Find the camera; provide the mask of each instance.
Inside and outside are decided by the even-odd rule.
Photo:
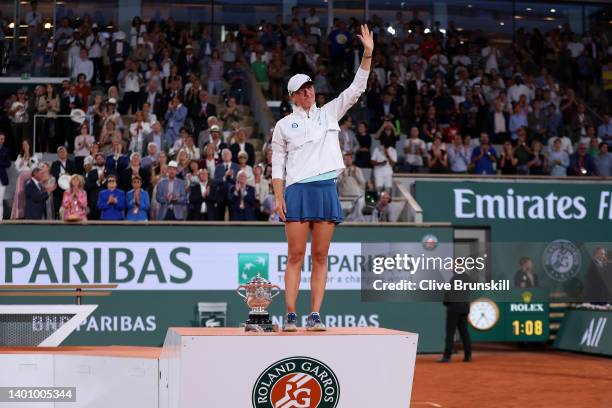
[[[376,206],[378,199],[378,192],[376,191],[366,191],[364,199],[364,206],[362,209],[362,214],[365,215],[371,215],[373,212]]]

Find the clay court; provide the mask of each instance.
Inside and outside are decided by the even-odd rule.
[[[515,408],[519,407],[540,408],[560,407],[567,408],[612,408],[612,359],[559,351],[532,351],[483,350],[474,352],[472,363],[462,363],[462,355],[455,355],[452,362],[447,364],[437,363],[440,355],[421,355],[417,357],[411,407],[420,408],[426,407],[447,408]]]

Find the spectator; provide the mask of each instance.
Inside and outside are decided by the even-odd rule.
[[[474,148],[471,155],[471,162],[474,167],[474,172],[477,174],[495,174],[493,165],[497,163],[497,154],[495,148],[489,145],[489,135],[484,131],[480,136],[480,146]]]
[[[129,165],[129,158],[121,152],[123,151],[121,141],[115,137],[112,142],[112,152],[106,157],[105,168],[106,175],[112,174],[118,177]]]
[[[386,147],[385,145],[381,144],[373,150],[371,158],[371,163],[373,167],[373,171],[375,188],[380,191],[385,190],[391,190],[393,186],[392,185],[393,167],[397,161],[397,154],[394,147]]]
[[[230,221],[255,221],[255,190],[253,186],[247,184],[247,174],[244,170],[240,170],[236,178],[236,183],[230,187],[228,200],[230,208]]]
[[[528,288],[537,288],[539,285],[538,279],[538,275],[533,272],[533,261],[528,257],[522,257],[519,262],[520,268],[515,274],[514,280],[514,284],[515,288],[519,288],[523,289]]]
[[[428,153],[428,166],[431,173],[448,173],[448,156],[446,151],[442,145],[442,141],[441,136],[436,136]]]
[[[186,107],[182,104],[181,100],[178,95],[175,95],[169,103],[168,105],[168,109],[165,114],[166,126],[166,136],[170,139],[171,143],[175,143],[179,138],[179,130],[184,127],[184,123],[187,116],[188,111]]]
[[[586,147],[584,143],[579,143],[577,149],[576,153],[572,154],[570,158],[570,165],[569,167],[570,175],[577,176],[594,176],[598,175],[597,167],[594,160],[592,156],[588,155],[586,152]]]
[[[199,163],[199,167],[207,169],[209,173],[209,178],[211,174],[214,175],[217,162],[215,159],[215,147],[211,142],[205,146],[204,151],[203,157]]]
[[[609,113],[604,113],[602,123],[598,128],[597,135],[601,140],[606,142],[608,145],[612,144],[612,118]]]
[[[51,174],[59,184],[60,178],[64,175],[72,175],[77,173],[76,166],[73,160],[68,158],[68,153],[66,147],[60,146],[57,150],[57,160],[54,161],[51,166],[50,171]],[[54,193],[53,198],[54,207],[58,212],[62,204],[63,192],[61,189],[57,189]]]
[[[132,189],[128,191],[126,198],[127,204],[127,210],[126,219],[130,221],[148,221],[148,212],[150,208],[150,200],[148,192],[142,188],[143,180],[140,175],[134,175],[131,182],[132,186]],[[148,180],[148,178],[144,180]]]
[[[191,106],[191,117],[194,124],[194,134],[199,136],[201,131],[208,129],[208,118],[216,116],[217,112],[216,110],[216,106],[208,101],[208,92],[205,90],[200,90],[197,101]]]
[[[156,200],[160,205],[160,210],[157,219],[166,221],[185,220],[187,211],[187,197],[183,182],[177,178],[177,167],[178,165],[176,161],[170,161],[167,166],[168,177],[160,180],[156,187]]]
[[[19,173],[25,172],[29,173],[37,166],[39,161],[37,155],[32,155],[29,141],[26,139],[21,142],[21,150],[15,162],[15,167]]]
[[[87,221],[88,203],[87,198],[87,194],[84,189],[84,180],[82,176],[77,174],[71,176],[70,181],[70,187],[63,194],[60,212],[62,215],[62,219],[66,221]]]
[[[247,177],[246,181],[249,186],[254,186],[254,179],[253,168],[247,164],[249,160],[248,152],[247,154],[246,151],[239,151],[238,156],[239,167],[238,172],[243,171]]]
[[[161,123],[156,121],[151,126],[151,131],[144,136],[143,145],[147,146],[151,143],[156,144],[156,150],[159,152],[163,151],[168,152],[172,144],[171,139],[163,132],[162,128]]]
[[[136,152],[142,154],[146,146],[145,143],[145,135],[150,134],[151,130],[149,123],[145,122],[143,114],[141,111],[137,111],[134,116],[134,122],[130,124],[129,131],[129,136],[130,138],[128,152]]]
[[[532,143],[531,153],[529,154],[528,159],[527,165],[529,174],[534,175],[543,175],[547,173],[548,169],[548,160],[546,156],[543,151],[542,143],[538,140],[534,140]]]
[[[4,132],[0,132],[0,223],[4,218],[4,199],[6,188],[9,184],[9,180],[8,178],[7,171],[11,166],[10,156],[11,156],[10,152],[7,146],[4,144],[6,139]]]
[[[84,159],[85,177],[85,190],[87,193],[87,199],[90,207],[89,219],[98,220],[100,216],[99,210],[97,206],[99,192],[106,188],[106,177],[104,169],[105,159],[101,153],[97,153],[95,157],[89,156]]]
[[[95,139],[89,132],[89,126],[87,123],[83,123],[80,127],[80,133],[75,139],[74,161],[75,165],[75,171],[80,174],[83,174],[84,169],[83,166],[85,157],[89,156],[91,147],[95,143]]]
[[[342,173],[338,177],[337,181],[338,191],[340,196],[359,196],[364,193],[366,185],[366,181],[360,168],[353,163],[353,157],[351,152],[345,152],[343,156],[344,160],[345,168]]]
[[[246,101],[247,92],[248,76],[247,72],[242,68],[242,64],[240,60],[236,60],[233,67],[227,71],[226,77],[228,82],[230,86],[229,93],[230,97],[235,97],[237,104],[244,104]]]
[[[110,221],[117,220],[123,220],[126,203],[125,200],[125,192],[117,188],[117,180],[116,176],[111,174],[106,178],[107,189],[101,190],[98,197],[97,206],[101,213],[100,220]]]
[[[91,81],[93,78],[94,70],[94,66],[93,62],[89,59],[88,52],[86,48],[82,48],[80,51],[79,58],[75,59],[75,60],[72,66],[72,71],[71,78],[76,79],[82,73],[85,77],[85,81]]]
[[[423,171],[423,159],[426,149],[426,145],[424,141],[419,138],[419,127],[413,126],[410,131],[409,138],[405,141],[404,146],[405,162],[402,170],[409,173],[419,173]]]
[[[515,139],[516,146],[514,150],[514,155],[518,160],[516,167],[516,174],[529,174],[529,169],[527,164],[529,159],[529,156],[532,152],[527,143],[527,132],[525,127],[521,127],[518,132],[518,137],[516,141]]]
[[[518,103],[513,106],[513,113],[509,120],[509,129],[511,136],[512,140],[515,141],[518,139],[518,134],[520,129],[528,126],[527,118],[525,114],[520,110],[520,106]]]
[[[221,118],[225,125],[225,129],[233,130],[237,127],[242,119],[242,115],[241,110],[237,103],[237,99],[233,96],[228,99],[225,111],[221,114]]]
[[[49,187],[45,188],[43,184],[47,175],[45,172],[38,168],[34,168],[32,171],[32,178],[26,183],[25,190],[25,206],[24,219],[37,220],[46,219],[46,200],[55,189],[54,187]]]
[[[114,145],[113,141],[117,141],[120,147],[122,144],[122,135],[121,131],[117,129],[116,123],[112,120],[108,120],[104,126],[101,132],[100,137],[100,149],[103,154],[107,155],[113,152]]]
[[[549,155],[549,160],[551,168],[550,171],[550,175],[559,177],[567,175],[567,168],[569,167],[570,163],[569,155],[566,151],[562,150],[562,144],[561,139],[557,138],[553,141],[553,146],[552,150]]]
[[[361,168],[371,168],[371,163],[370,159],[371,155],[370,150],[372,143],[372,138],[368,131],[368,126],[366,122],[362,121],[358,123],[357,129],[357,133],[355,136],[357,142],[357,146],[355,154],[355,165]]]
[[[255,52],[255,61],[251,63],[251,69],[253,72],[256,80],[263,90],[267,91],[269,87],[268,67],[267,63],[262,60],[262,53],[260,49]]]
[[[141,166],[141,155],[137,152],[133,152],[129,158],[130,162],[128,167],[121,171],[118,176],[118,185],[124,192],[130,190],[133,186],[133,178],[136,176],[140,177],[140,185],[138,186],[148,191],[150,187],[150,179],[151,177],[149,171]]]
[[[469,147],[464,145],[464,142],[460,134],[456,133],[453,138],[453,145],[449,148],[448,153],[448,159],[449,167],[451,172],[457,174],[463,174],[467,173],[470,163],[470,152]]]
[[[599,154],[595,158],[595,163],[597,167],[597,171],[600,176],[606,177],[610,177],[612,174],[612,155],[608,151],[608,145],[604,142],[599,143]]]
[[[374,221],[379,222],[390,222],[390,211],[391,195],[384,191],[380,193],[378,202],[377,203],[372,214]]]
[[[29,117],[27,108],[28,104],[24,89],[19,89],[17,93],[17,98],[10,106],[8,113],[10,119],[13,138],[13,146],[16,146],[26,138],[27,128],[29,121]]]
[[[43,120],[42,129],[45,136],[41,138],[41,143],[40,147],[41,151],[51,151],[57,148],[56,143],[56,117],[60,110],[60,101],[52,84],[47,84],[46,89],[46,93],[39,99],[37,108],[38,114],[45,114],[46,116]]]
[[[212,53],[210,62],[208,64],[208,91],[212,94],[220,94],[224,91],[223,74],[224,70],[224,66],[223,62],[220,58],[219,51],[215,49]]]
[[[236,141],[229,147],[232,153],[232,157],[235,158],[234,162],[239,163],[239,153],[244,151],[247,155],[247,164],[252,167],[255,162],[255,150],[252,144],[247,141],[247,135],[245,130],[241,128],[236,131]]]
[[[502,153],[500,155],[500,165],[499,172],[500,174],[509,175],[517,174],[517,168],[518,158],[516,158],[514,154],[514,150],[510,142],[504,142]]]
[[[257,220],[264,221],[268,221],[268,216],[263,213],[263,204],[265,199],[268,195],[270,190],[271,183],[263,176],[263,166],[258,165],[253,168],[254,179],[253,177],[253,186],[255,189],[255,198],[256,202],[255,207],[255,215]]]
[[[214,176],[215,181],[218,183],[224,183],[227,181],[234,182],[236,175],[240,169],[240,166],[232,161],[232,153],[229,149],[225,148],[222,152],[222,162],[216,166]]]
[[[153,163],[159,161],[159,153],[157,149],[157,145],[151,141],[147,146],[147,155],[142,158],[141,165],[143,169],[150,171],[153,165]]]
[[[352,126],[352,119],[350,115],[344,115],[340,120],[340,131],[338,136],[341,150],[344,153],[348,152],[352,153],[356,148],[356,142],[355,135],[351,128]]]
[[[214,220],[218,219],[217,209],[218,203],[216,203],[218,186],[209,179],[209,173],[207,169],[203,168],[198,171],[197,176],[189,186],[189,205],[188,220],[201,221]]]

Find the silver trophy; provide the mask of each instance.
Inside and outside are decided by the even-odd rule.
[[[245,331],[264,332],[273,332],[278,331],[278,325],[272,323],[269,315],[268,308],[272,302],[272,299],[280,293],[281,289],[278,285],[274,285],[258,274],[246,284],[240,285],[237,289],[237,293],[243,298],[250,309],[248,320],[244,323]],[[274,288],[278,290],[273,294]]]

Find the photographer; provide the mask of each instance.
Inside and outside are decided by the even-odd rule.
[[[356,199],[350,212],[346,217],[346,221],[361,222],[370,222],[374,223],[383,222],[390,222],[390,204],[392,200],[391,195],[386,192],[377,193],[376,191],[368,191],[363,195]]]

